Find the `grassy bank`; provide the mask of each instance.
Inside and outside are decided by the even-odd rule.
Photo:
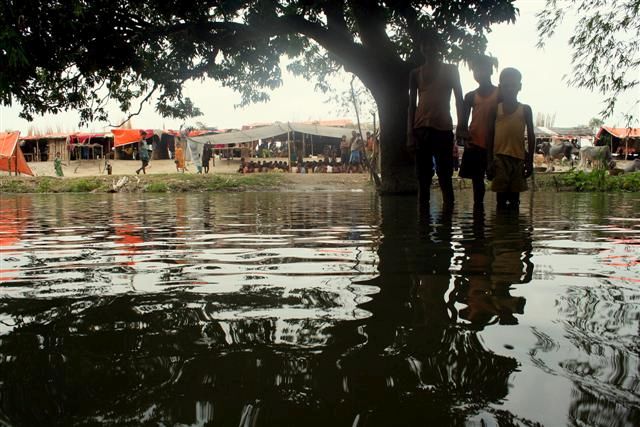
[[[537,173],[535,179],[536,185],[536,189],[562,191],[589,192],[640,192],[640,173],[632,173],[616,175],[610,175],[606,170],[595,170],[590,172],[586,172],[581,170],[573,170],[568,172],[558,173]]]
[[[197,175],[193,174],[154,174],[156,175],[128,176],[127,181],[118,191],[123,192],[145,192],[149,193],[180,192],[226,192],[272,190],[295,191],[334,191],[358,189],[375,189],[364,174],[309,174],[305,175],[289,174],[252,174],[248,175],[230,174]],[[624,174],[613,176],[604,171],[587,172],[574,170],[560,173],[535,173],[535,189],[541,191],[612,192],[640,192],[640,173]],[[42,177],[18,177],[0,176],[0,192],[9,193],[85,193],[89,192],[102,193],[113,191],[113,185],[124,177],[118,176],[77,177],[64,178]],[[471,181],[455,177],[453,186],[460,190],[471,189]]]
[[[203,175],[187,174],[156,174],[152,175],[133,176],[126,177],[126,181],[118,190],[118,192],[141,192],[160,193],[169,192],[252,191],[277,188],[282,180],[282,176],[274,174],[260,174],[250,175],[228,174]],[[50,177],[17,177],[1,176],[0,181],[0,192],[11,193],[84,193],[89,192],[100,193],[113,192],[113,186],[125,177],[111,176],[56,178]]]

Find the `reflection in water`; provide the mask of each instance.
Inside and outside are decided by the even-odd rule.
[[[528,283],[532,280],[533,266],[531,261],[532,247],[532,225],[515,212],[503,212],[493,217],[493,224],[489,225],[490,237],[485,231],[484,211],[476,211],[470,224],[462,229],[462,238],[460,243],[464,251],[464,256],[461,262],[455,293],[455,301],[467,305],[459,313],[460,317],[468,321],[478,329],[497,322],[506,325],[519,323],[514,314],[524,314],[525,297],[515,297],[510,294],[512,285]]]
[[[539,195],[535,210],[523,205],[520,214],[470,213],[463,204],[453,215],[416,209],[415,199],[408,197],[379,198],[369,193],[250,193],[216,195],[116,196],[3,196],[0,221],[2,296],[0,303],[0,421],[16,425],[129,424],[268,426],[276,425],[361,426],[418,425],[523,425],[544,424],[633,425],[639,418],[638,340],[639,310],[638,272],[632,269],[640,239],[640,222],[632,219],[640,204],[636,198],[616,200],[614,217],[605,201],[582,198],[546,199],[555,195]]]

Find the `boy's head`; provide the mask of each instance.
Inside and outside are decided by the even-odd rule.
[[[429,28],[431,29],[425,29],[421,34],[419,40],[419,45],[420,51],[423,55],[426,60],[432,60],[441,58],[442,54],[444,53],[445,47],[442,37],[437,30]]]
[[[515,68],[505,68],[501,73],[499,79],[499,84],[500,92],[503,98],[515,98],[522,87],[521,83],[522,77],[521,73]]]
[[[474,57],[470,62],[471,69],[473,73],[474,78],[478,83],[482,83],[490,80],[490,78],[493,72],[493,68],[497,66],[497,59],[486,55],[479,54]]]
[[[60,152],[56,152],[56,157],[59,158],[60,156]]]

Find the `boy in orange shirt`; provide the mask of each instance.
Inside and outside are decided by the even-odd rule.
[[[535,140],[531,106],[518,103],[517,95],[521,88],[521,73],[513,68],[506,68],[500,73],[499,86],[501,100],[491,117],[487,141],[488,159],[487,176],[492,182],[492,191],[497,192],[497,204],[499,208],[509,207],[517,209],[520,203],[519,193],[527,190],[526,178],[531,176],[533,169],[533,160]],[[525,152],[525,128],[527,136],[527,149]]]
[[[472,179],[475,208],[482,208],[485,192],[485,175],[487,168],[487,139],[490,122],[498,104],[498,88],[492,84],[491,78],[493,67],[497,65],[495,58],[484,55],[479,55],[470,63],[474,78],[479,85],[477,89],[466,94],[464,99],[462,123],[463,127],[467,125],[470,113],[472,113],[471,123],[469,127],[469,137],[465,142],[465,148],[459,173],[459,177]]]

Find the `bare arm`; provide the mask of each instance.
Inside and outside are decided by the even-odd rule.
[[[527,150],[525,164],[525,177],[530,177],[533,172],[533,159],[535,147],[535,136],[533,124],[532,113],[532,108],[528,105],[524,105],[524,109],[525,123],[527,130]]]
[[[489,115],[489,122],[487,128],[487,177],[491,180],[495,175],[495,171],[493,170],[494,152],[495,121],[497,112],[495,108],[494,108]]]
[[[533,159],[535,147],[535,136],[533,124],[532,113],[532,108],[528,105],[524,105],[525,122],[527,130],[527,154],[526,159],[529,163],[533,163]]]
[[[471,110],[472,109],[475,91],[471,91],[465,95],[463,103],[462,114],[462,119],[459,123],[458,127],[463,127],[464,130],[468,130],[468,123]],[[461,135],[466,137],[467,135]]]
[[[459,73],[457,67],[453,66],[452,77],[452,87],[456,103],[456,108],[457,120],[458,128],[462,131],[466,132],[468,124],[468,122],[464,120],[463,95],[461,86]],[[462,124],[462,128],[460,128],[460,124]]]
[[[409,98],[408,117],[408,121],[407,130],[408,134],[412,134],[413,131],[417,99],[417,84],[416,75],[417,69],[413,69],[410,74],[409,89]]]

